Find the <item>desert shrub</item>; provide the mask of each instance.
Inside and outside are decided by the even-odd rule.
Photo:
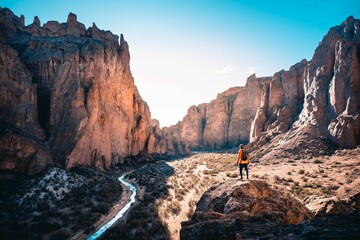
[[[291,178],[283,178],[282,177],[283,181],[287,182],[291,182],[295,181]]]
[[[226,176],[230,178],[234,178],[238,177],[238,174],[236,173],[226,173]]]
[[[190,207],[187,213],[187,216],[189,219],[193,216],[194,212],[194,207]]]
[[[275,183],[281,183],[282,181],[282,179],[277,175],[276,174],[273,178]]]
[[[294,182],[291,186],[291,192],[294,194],[299,195],[302,191],[303,190],[301,186],[300,186],[295,183]]]
[[[181,201],[181,199],[182,201],[187,192],[187,190],[183,188],[178,188],[180,189],[176,189],[175,192],[175,198]]]
[[[169,212],[165,210],[165,211],[162,212],[163,217],[166,219],[168,219],[170,217]]]
[[[297,172],[300,174],[304,174],[305,172],[305,170],[303,169],[301,169]]]
[[[203,173],[207,175],[214,175],[218,173],[219,173],[219,171],[214,169],[215,170],[203,170]]]
[[[339,187],[340,186],[334,185],[329,185],[328,188],[332,191],[337,190]]]
[[[314,162],[316,164],[322,164],[324,162],[320,159],[315,159]]]
[[[181,210],[181,206],[179,202],[175,200],[176,201],[172,201],[168,207],[169,211],[174,215],[175,215],[179,214]]]

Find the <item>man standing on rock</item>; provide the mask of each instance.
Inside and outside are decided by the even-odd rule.
[[[241,180],[243,179],[242,171],[244,167],[245,168],[247,179],[249,179],[248,165],[250,161],[250,156],[246,150],[245,149],[243,144],[240,144],[239,149],[240,147],[237,158],[236,165],[239,165],[239,168]]]

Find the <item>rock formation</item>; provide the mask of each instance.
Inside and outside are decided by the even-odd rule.
[[[344,201],[342,201],[336,197],[331,197],[327,198],[323,196],[310,196],[304,199],[304,203],[305,203],[307,208],[311,210],[315,215],[315,216],[322,215],[343,215],[352,213],[355,210],[351,205]],[[357,205],[359,202],[358,200]]]
[[[287,71],[282,70],[269,78],[256,78],[255,75],[249,77],[245,87],[232,88],[218,95],[218,97],[210,103],[191,107],[182,121],[170,128],[175,134],[193,149],[204,147],[209,148],[219,148],[236,146],[241,142],[251,142],[249,146],[252,150],[258,148],[268,143],[277,135],[283,135],[277,139],[281,144],[277,146],[283,150],[294,144],[298,149],[312,147],[314,154],[319,147],[322,152],[331,152],[338,147],[351,148],[359,145],[360,139],[360,21],[350,17],[339,26],[331,28],[317,48],[311,61],[303,60],[293,66]],[[299,142],[299,138],[305,140]]]
[[[350,17],[340,25],[330,29],[318,46],[312,59],[307,64],[303,63],[297,71],[297,82],[292,81],[294,86],[299,89],[299,81],[303,83],[303,94],[293,92],[298,100],[297,107],[297,111],[293,114],[279,112],[274,118],[277,126],[290,126],[289,132],[286,128],[281,128],[274,132],[272,127],[257,123],[262,121],[262,117],[255,118],[253,123],[252,140],[250,146],[254,149],[265,144],[276,134],[285,133],[278,141],[278,145],[273,148],[279,152],[289,151],[307,153],[318,155],[322,153],[331,153],[339,146],[345,148],[351,148],[360,144],[360,68],[359,60],[360,54],[358,50],[360,46],[360,36],[359,31],[360,21]],[[265,119],[271,119],[270,115]],[[282,91],[285,96],[286,91]],[[258,130],[265,127],[262,131]],[[274,76],[271,85],[275,79]]]
[[[236,146],[241,142],[248,142],[250,133],[251,124],[255,116],[257,106],[259,106],[261,101],[261,93],[263,88],[270,80],[270,78],[257,78],[254,74],[248,78],[245,87],[234,87],[218,95],[217,98],[209,103],[190,107],[187,114],[181,122],[169,128],[173,135],[181,139],[192,149],[216,149]]]
[[[0,14],[0,122],[1,126],[0,143],[0,168],[16,170],[31,173],[40,171],[48,164],[69,168],[78,165],[88,165],[106,168],[121,161],[126,156],[139,154],[141,152],[174,155],[180,153],[187,153],[187,149],[175,138],[167,139],[168,135],[160,130],[158,126],[153,125],[148,105],[142,100],[134,83],[129,64],[130,58],[128,45],[121,34],[120,39],[109,31],[99,30],[95,24],[87,30],[83,24],[78,22],[75,14],[70,13],[66,23],[50,21],[41,26],[39,18],[35,17],[33,23],[24,27],[24,17],[18,18],[8,9],[1,9]]]
[[[259,238],[274,239],[323,239],[327,238],[352,239],[356,239],[360,231],[358,225],[360,220],[359,203],[359,194],[358,192],[342,200],[335,198],[328,198],[320,196],[311,196],[305,199],[305,205],[285,192],[272,189],[265,181],[259,181],[239,182],[236,180],[231,180],[213,187],[206,192],[199,201],[195,212],[192,218],[188,221],[182,223],[182,228],[180,232],[180,239],[186,240],[197,239],[255,239]]]
[[[297,200],[281,192],[274,190],[264,181],[252,181],[239,183],[237,180],[231,180],[210,189],[202,196],[197,205],[196,211],[191,220],[182,223],[181,235],[181,239],[218,239],[241,239],[259,236],[267,236],[267,234],[272,233],[274,228],[279,225],[290,224],[297,224],[301,222],[312,218],[312,213]]]

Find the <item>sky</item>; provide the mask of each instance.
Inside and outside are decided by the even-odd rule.
[[[39,16],[42,25],[50,20],[66,22],[69,12],[75,13],[79,22],[85,23],[86,28],[91,27],[93,22],[101,29],[108,30],[117,35],[123,34],[130,47],[131,60],[130,67],[137,87],[141,96],[149,105],[152,117],[159,120],[162,127],[175,124],[184,117],[189,107],[211,101],[220,93],[232,87],[245,85],[247,77],[254,73],[258,76],[271,76],[276,72],[290,67],[303,59],[310,60],[316,47],[331,27],[341,24],[349,15],[360,18],[360,0],[325,1],[307,0],[299,1],[277,0],[239,0],[235,1],[225,0],[161,0],[150,1],[96,0],[0,0],[0,6],[10,8],[17,16],[25,15],[25,25],[32,24],[34,16]]]

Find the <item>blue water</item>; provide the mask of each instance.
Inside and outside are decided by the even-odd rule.
[[[132,196],[131,194],[130,200],[117,214],[117,215],[104,225],[96,232],[87,239],[88,240],[92,240],[96,239],[101,236],[104,232],[116,222],[119,218],[123,217],[124,213],[130,208],[133,203],[135,203],[136,191],[136,187],[133,185],[123,180],[123,179],[125,175],[122,176],[117,179],[121,182],[121,183],[127,187],[132,191]]]

